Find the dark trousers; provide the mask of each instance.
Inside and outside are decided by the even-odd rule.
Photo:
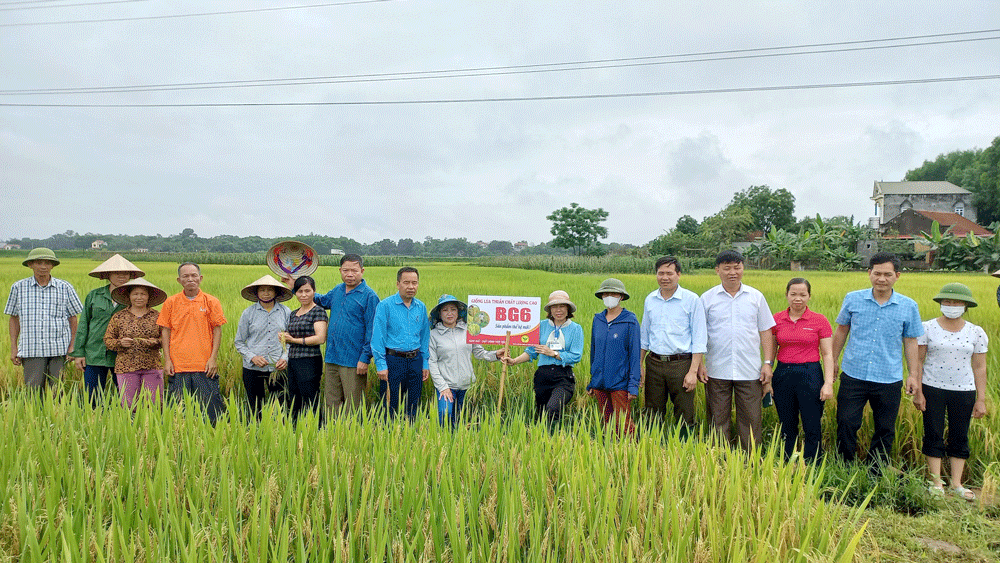
[[[569,404],[575,391],[575,379],[571,366],[546,365],[538,367],[534,375],[535,407],[535,413],[536,419],[545,418],[553,430],[561,421],[565,406]]]
[[[88,365],[85,366],[83,374],[84,383],[88,396],[93,407],[96,407],[107,386],[108,373],[113,370],[107,366]],[[112,381],[116,381],[116,378],[112,377]]]
[[[402,394],[406,393],[406,403],[404,407],[404,413],[411,422],[415,420],[423,385],[422,371],[423,365],[422,355],[418,353],[414,358],[405,358],[387,354],[386,359],[388,374],[388,381],[379,381],[379,396],[382,404],[387,406],[387,416],[391,419],[396,418]],[[389,400],[386,401],[385,396],[387,388],[389,392]]]
[[[845,461],[850,462],[855,460],[858,447],[858,432],[862,424],[864,408],[867,402],[872,408],[874,431],[869,452],[871,460],[886,463],[890,460],[895,437],[895,428],[901,397],[902,381],[890,383],[878,383],[858,380],[842,372],[837,398],[838,450]]]
[[[259,420],[262,415],[262,409],[266,399],[276,399],[281,396],[284,388],[283,384],[277,381],[274,384],[270,383],[270,377],[273,372],[262,371],[243,368],[242,375],[247,397],[248,404],[253,415]]]
[[[791,364],[780,363],[775,370],[772,382],[774,403],[781,426],[781,434],[784,440],[784,453],[786,461],[793,453],[798,437],[800,416],[804,435],[803,446],[803,455],[806,460],[813,462],[821,452],[823,403],[819,397],[823,382],[823,372],[819,362]]]
[[[763,394],[760,380],[741,380],[737,381],[712,378],[710,377],[706,386],[707,415],[718,437],[747,451],[755,444],[760,445],[762,438],[762,419],[761,402]],[[735,439],[730,436],[730,429],[734,402],[737,422],[737,433]]]
[[[923,394],[926,400],[926,408],[923,414],[924,441],[922,451],[926,456],[940,458],[947,456],[960,459],[968,459],[970,455],[968,436],[968,432],[977,394],[976,391],[954,391],[923,385]],[[945,435],[946,417],[947,419],[947,447],[945,443]]]
[[[182,401],[185,392],[192,394],[205,410],[210,422],[214,425],[219,415],[225,411],[225,405],[220,392],[219,381],[219,375],[209,378],[205,372],[178,372],[169,378],[168,389],[169,397],[174,400]]]
[[[671,400],[673,407],[673,422],[676,424],[683,421],[682,436],[695,426],[695,390],[688,391],[683,388],[683,379],[690,369],[691,365],[691,358],[666,362],[648,355],[645,360],[646,374],[644,385],[644,410],[648,417],[661,420],[665,417],[667,400]]]
[[[303,358],[289,358],[286,370],[288,400],[293,421],[297,419],[305,409],[315,409],[318,405],[318,401],[323,369],[323,360],[321,356],[312,356]]]

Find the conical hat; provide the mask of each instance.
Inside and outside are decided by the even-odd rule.
[[[1000,278],[1000,270],[997,271],[992,273],[991,276]]]
[[[280,302],[289,300],[292,296],[291,290],[270,275],[265,275],[244,287],[240,295],[245,299],[254,303],[258,302],[257,289],[260,286],[272,286],[276,291],[276,301]]]
[[[131,280],[142,277],[146,274],[131,262],[123,257],[119,254],[115,254],[94,269],[89,274],[90,276],[101,279],[107,279],[109,274],[115,272],[128,272]]]
[[[166,292],[141,277],[129,281],[111,291],[111,296],[114,301],[127,307],[130,306],[128,294],[132,287],[145,287],[150,295],[147,306],[152,308],[161,304],[167,299]]]

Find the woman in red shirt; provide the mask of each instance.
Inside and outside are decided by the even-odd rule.
[[[821,452],[823,402],[833,397],[833,381],[835,370],[832,348],[832,332],[830,323],[825,316],[810,310],[807,306],[811,295],[811,286],[805,278],[792,278],[786,286],[786,296],[789,308],[774,314],[775,326],[771,329],[778,345],[777,365],[772,381],[774,403],[780,420],[786,460],[792,456],[798,436],[798,429],[800,416],[804,434],[803,456],[808,461],[814,461]],[[821,369],[820,359],[821,355],[823,364]]]

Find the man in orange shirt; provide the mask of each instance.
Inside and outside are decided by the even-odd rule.
[[[200,287],[203,277],[197,264],[185,261],[178,268],[178,282],[184,290],[168,298],[164,303],[157,322],[163,328],[161,338],[165,358],[164,373],[169,377],[168,392],[173,399],[181,400],[185,391],[194,395],[206,410],[209,418],[213,424],[224,408],[219,386],[217,360],[221,339],[221,328],[226,321],[220,301],[215,297],[201,291]]]

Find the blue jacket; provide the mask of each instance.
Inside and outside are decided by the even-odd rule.
[[[638,395],[640,380],[640,358],[641,352],[640,325],[636,316],[630,311],[623,309],[619,315],[609,323],[606,319],[604,310],[595,315],[592,327],[590,352],[591,356],[591,380],[586,389],[617,390],[627,390],[630,395]]]

